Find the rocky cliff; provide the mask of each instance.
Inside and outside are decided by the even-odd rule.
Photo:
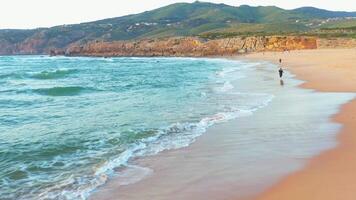
[[[111,42],[94,40],[88,42],[78,41],[67,39],[65,45],[59,45],[61,40],[45,40],[45,32],[40,32],[30,37],[25,39],[20,43],[11,43],[10,41],[0,40],[0,55],[29,54],[47,54],[56,55],[79,56],[173,56],[187,56],[191,57],[214,56],[219,56],[239,54],[251,52],[272,51],[294,50],[324,48],[356,48],[356,39],[342,38],[332,38],[324,39],[312,37],[291,36],[243,37],[239,37],[220,39],[204,39],[196,37],[181,37],[161,39],[147,39],[131,41],[115,41]]]
[[[83,31],[69,31],[67,27],[55,27],[57,28],[47,29],[21,30],[0,30],[0,55],[10,55],[33,54],[49,54],[51,50],[62,50],[67,48],[71,44],[75,42],[88,41],[93,39],[90,34]],[[82,39],[84,38],[89,38],[86,40]]]
[[[144,40],[125,42],[121,41],[113,42],[102,42],[100,41],[92,42],[82,45],[72,44],[64,53],[69,56],[77,56],[81,55],[86,56],[188,56],[192,57],[211,56],[220,56],[259,51],[279,51],[288,50],[311,49],[317,49],[317,39],[310,37],[294,37],[290,36],[286,37],[270,36],[272,37],[239,37],[223,39],[210,40],[206,40],[194,37],[176,38]]]
[[[344,38],[330,38],[326,39],[319,39],[317,40],[317,44],[318,48],[322,49],[339,48],[356,48],[356,39]]]

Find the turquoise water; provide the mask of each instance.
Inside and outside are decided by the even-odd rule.
[[[130,159],[155,154],[164,150],[181,148],[189,145],[211,125],[250,114],[254,111],[266,105],[274,96],[267,93],[230,92],[233,87],[230,82],[246,78],[244,73],[257,63],[216,59],[169,58],[75,58],[32,56],[0,57],[0,199],[86,199],[93,190],[102,185],[112,176],[119,175],[114,170],[128,166]]]

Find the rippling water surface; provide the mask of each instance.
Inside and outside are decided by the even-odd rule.
[[[254,63],[211,59],[167,58],[115,58],[111,59],[95,58],[75,58],[32,56],[18,56],[14,57],[0,57],[0,199],[86,199],[92,190],[105,183],[117,167],[126,167],[131,158],[155,154],[163,150],[179,148],[189,145],[211,125],[241,116],[250,114],[267,103],[272,99],[272,95],[266,94],[243,93],[229,92],[232,88],[231,81],[244,78],[244,71],[249,69]]]

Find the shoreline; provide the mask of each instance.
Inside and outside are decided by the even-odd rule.
[[[356,98],[343,105],[337,114],[332,117],[331,120],[342,125],[342,129],[338,132],[337,137],[338,145],[334,148],[322,152],[317,156],[311,159],[303,169],[289,175],[272,187],[258,196],[256,200],[301,200],[334,200],[338,199],[349,200],[355,199],[356,195],[355,189],[356,185],[355,181],[356,175],[354,171],[356,168],[356,136],[352,134],[356,131]],[[280,57],[283,61],[283,65],[288,65],[287,69],[296,74],[297,78],[306,81],[300,87],[309,89],[313,89],[320,92],[341,92],[356,93],[356,68],[353,63],[356,63],[356,49],[325,49],[323,50],[314,50],[296,51],[288,53],[257,53],[244,56],[249,59],[267,60],[276,63]]]
[[[262,61],[277,64],[279,58],[283,58],[283,65],[287,65],[286,69],[296,75],[296,80],[306,80],[304,83],[292,86],[308,89],[310,93],[328,93],[332,92],[335,96],[342,96],[342,93],[350,93],[355,94],[352,100],[342,105],[342,107],[333,112],[333,107],[324,107],[325,111],[333,113],[333,115],[328,115],[331,123],[343,124],[343,128],[338,132],[337,137],[338,147],[331,146],[322,149],[309,157],[302,157],[303,161],[303,165],[287,171],[288,163],[284,163],[285,170],[283,174],[275,175],[274,179],[268,180],[263,187],[259,185],[253,185],[251,181],[247,190],[254,191],[254,195],[247,195],[243,198],[239,197],[233,199],[282,200],[307,199],[314,200],[354,199],[356,193],[352,191],[356,186],[353,181],[356,177],[352,176],[353,170],[356,166],[354,163],[350,166],[349,162],[353,160],[356,150],[353,146],[356,142],[351,133],[356,130],[354,125],[356,109],[356,102],[355,98],[356,94],[356,71],[352,64],[356,62],[356,59],[347,59],[356,54],[356,49],[324,49],[322,50],[311,50],[293,51],[289,53],[273,52],[255,53],[246,55],[231,57],[212,57],[219,59],[245,59],[249,61]],[[189,156],[195,154],[205,148],[206,151],[212,151],[211,145],[219,140],[206,139],[213,137],[204,135],[197,140],[198,143],[183,149],[163,152],[163,159],[168,155],[171,157],[179,156],[181,161],[185,161],[184,153]],[[238,176],[233,180],[235,171],[231,170],[222,177],[222,182],[229,180],[231,184],[223,190],[215,193],[211,190],[208,196],[215,200],[229,193],[230,197],[234,197],[234,193],[245,186],[237,184]],[[153,158],[147,158],[142,161],[135,161],[134,164],[143,164],[143,168],[150,169],[152,165],[158,169],[165,170],[173,168],[175,166],[170,166],[166,169],[152,163],[156,162],[162,165],[162,155],[158,155]],[[225,131],[235,132],[240,126],[233,125],[238,120],[232,120],[229,126],[219,125],[208,131],[208,134],[221,134]],[[202,175],[201,179],[213,185],[214,181],[207,177]],[[287,83],[285,87],[289,87],[293,78],[289,79],[289,73],[286,73],[286,79]],[[319,146],[323,144],[322,137],[319,143],[314,141],[314,146]],[[246,182],[254,180],[252,177],[244,179]],[[115,183],[110,185],[111,189],[116,190]],[[136,189],[136,186],[123,186],[126,188],[131,188]],[[163,180],[154,178],[156,184]],[[197,158],[205,160],[205,158],[198,154]],[[231,166],[239,167],[235,161]],[[138,187],[140,189],[144,188],[145,183]],[[274,106],[274,111],[278,110],[278,106]],[[336,138],[330,138],[332,142],[336,141]],[[263,65],[258,70],[265,70]],[[299,110],[295,109],[294,112],[288,111],[293,114]],[[251,74],[247,77],[255,76],[257,74]],[[273,84],[280,79],[275,78]],[[280,126],[271,126],[268,128],[275,128]],[[207,162],[215,162],[215,160],[207,160]],[[146,181],[146,186],[150,184],[150,181]],[[339,197],[342,193],[347,196]],[[317,114],[325,116],[323,112]],[[234,146],[240,142],[236,140]],[[265,79],[269,81],[274,79],[269,78]],[[305,120],[309,123],[314,123],[312,121]],[[272,75],[274,75],[274,70],[272,67]],[[113,197],[110,193],[108,199]],[[104,186],[104,191],[109,187]],[[300,107],[296,103],[294,107]],[[284,110],[282,106],[279,112]],[[270,129],[267,133],[275,130]],[[183,169],[184,166],[177,164]],[[322,179],[323,185],[319,184]],[[336,59],[332,57],[337,54]],[[349,166],[345,166],[345,161]],[[200,194],[196,194],[198,199]],[[293,165],[294,159],[290,165]],[[204,185],[205,189],[209,187]],[[191,165],[190,169],[194,169]],[[341,61],[345,63],[338,63]],[[272,172],[265,172],[268,174]]]
[[[279,79],[275,76],[274,68],[264,66],[265,62],[261,63],[251,71],[246,71],[248,79],[240,79],[233,85],[237,86],[232,92],[259,92],[277,95],[270,105],[260,109],[256,113],[220,124],[215,125],[210,128],[192,144],[185,148],[165,151],[155,155],[133,160],[130,165],[139,166],[147,169],[151,169],[153,173],[136,183],[128,185],[122,185],[120,179],[113,178],[91,195],[89,199],[102,200],[123,199],[127,200],[146,199],[211,199],[233,199],[238,194],[240,199],[252,199],[289,174],[303,168],[305,161],[309,159],[325,149],[329,149],[334,146],[333,138],[339,126],[328,121],[329,117],[337,112],[340,105],[345,102],[345,95],[323,94],[309,90],[305,90],[297,87],[302,81],[292,78],[288,79],[287,83],[283,88],[279,84]],[[295,151],[284,153],[287,148],[295,149]],[[331,98],[330,101],[317,103],[326,98]],[[283,123],[286,118],[295,123]],[[306,108],[306,112],[302,114],[297,111]],[[285,76],[290,77],[289,72]],[[181,191],[177,195],[175,191]],[[243,85],[247,87],[237,87]],[[317,118],[314,113],[318,113]]]

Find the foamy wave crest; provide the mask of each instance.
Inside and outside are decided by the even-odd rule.
[[[30,74],[30,77],[36,79],[55,79],[64,78],[71,74],[75,73],[79,70],[71,69],[57,69],[59,70],[49,71],[44,71],[37,73]]]
[[[233,108],[226,112],[217,113],[209,117],[204,118],[197,122],[193,123],[176,123],[164,128],[158,130],[156,135],[141,140],[140,142],[133,144],[116,158],[107,161],[93,171],[95,171],[93,175],[79,178],[71,177],[66,181],[60,184],[46,189],[48,190],[42,192],[38,199],[40,200],[51,199],[80,199],[84,200],[88,198],[91,192],[100,186],[106,183],[109,177],[116,173],[114,169],[118,169],[117,181],[118,181],[120,185],[125,185],[137,183],[152,173],[151,169],[146,168],[129,164],[130,159],[145,156],[158,154],[159,152],[186,147],[193,143],[198,137],[205,133],[207,129],[215,124],[224,122],[241,117],[252,115],[254,111],[267,105],[272,100],[273,96],[266,96],[265,94],[261,94],[261,96],[265,96],[265,100],[258,105],[248,110]]]
[[[33,92],[34,92],[41,95],[52,96],[74,96],[79,94],[85,91],[88,91],[92,89],[83,87],[76,86],[70,86],[66,87],[58,87],[48,88],[34,89]]]
[[[153,170],[149,168],[139,166],[135,165],[128,165],[118,170],[117,169],[117,174],[115,177],[118,181],[115,183],[119,185],[119,186],[123,186],[127,185],[134,184],[140,181],[148,176],[153,173]]]
[[[31,163],[35,168],[30,170],[20,165],[15,167],[21,170],[17,175],[27,176],[22,179],[28,182],[13,182],[7,186],[10,190],[1,193],[3,197],[10,199],[30,199],[43,200],[52,199],[73,200],[87,199],[94,190],[108,181],[109,177],[115,176],[120,185],[134,184],[153,173],[151,169],[133,165],[130,161],[135,158],[156,154],[166,150],[182,148],[188,146],[215,124],[225,122],[229,120],[250,115],[259,108],[268,104],[272,97],[264,94],[253,96],[247,96],[253,94],[234,94],[235,90],[231,91],[233,80],[244,75],[244,71],[240,71],[240,67],[245,62],[237,63],[230,61],[212,60],[208,63],[198,62],[185,62],[185,58],[167,58],[165,62],[161,62],[167,72],[163,73],[159,68],[161,64],[148,69],[143,69],[141,64],[154,63],[158,60],[136,58],[141,60],[134,62],[126,58],[115,58],[104,60],[108,62],[114,61],[125,66],[119,70],[117,66],[105,63],[97,58],[43,58],[45,63],[52,59],[63,60],[62,66],[73,67],[72,62],[78,64],[78,83],[65,79],[77,72],[64,69],[57,71],[50,71],[52,67],[35,68],[36,72],[21,72],[28,80],[20,81],[26,83],[25,87],[21,87],[19,93],[31,94],[29,98],[37,98],[47,103],[49,96],[75,96],[76,103],[67,107],[67,98],[56,97],[54,104],[64,110],[60,114],[68,112],[68,118],[78,117],[78,122],[83,122],[82,126],[72,127],[70,122],[65,119],[57,118],[57,113],[51,118],[53,127],[61,127],[59,133],[48,145],[50,154],[43,160],[44,155],[40,154],[40,161]],[[161,113],[165,113],[166,109],[176,105],[176,101],[172,101],[171,95],[176,95],[177,100],[185,100],[176,108],[172,109],[172,114],[180,117],[173,117],[168,120],[163,120],[158,116],[147,121],[143,118],[141,113],[149,115],[148,110],[156,109]],[[138,84],[134,81],[141,79],[141,71],[143,77],[159,77],[147,87],[140,88],[130,87],[130,93],[123,92],[122,88]],[[57,150],[50,147],[57,143],[57,138],[66,137],[58,147],[58,151],[63,151],[72,140],[80,142],[68,145],[69,153],[65,151],[54,154]],[[82,110],[80,104],[94,102],[105,109]],[[84,93],[99,91],[95,85],[102,85],[104,89],[103,96],[98,95],[80,95]],[[100,113],[104,117],[93,118],[93,114],[88,118],[85,113],[77,114],[73,111]],[[41,132],[38,141],[47,141],[47,135],[51,130]],[[176,76],[177,70],[174,66],[179,60],[182,76]],[[157,127],[159,119],[162,124],[177,122],[163,127]],[[98,62],[98,66],[105,66],[104,70],[96,70],[96,64],[90,61]],[[104,125],[98,127],[93,123],[84,123],[93,121]],[[201,101],[201,105],[193,108],[193,104]],[[129,105],[145,105],[136,109]],[[42,152],[42,146],[32,152]],[[39,108],[46,108],[47,104],[40,104]],[[160,77],[161,74],[174,75],[166,77]],[[181,89],[184,85],[184,90],[177,92],[173,89]],[[226,70],[219,75],[217,71],[222,69]],[[146,105],[148,101],[158,104]],[[44,81],[39,79],[61,79]],[[125,114],[133,118],[126,120]],[[191,116],[185,116],[192,109]],[[106,69],[110,69],[113,73],[107,73]],[[11,90],[19,87],[5,88]],[[111,111],[110,106],[117,108]],[[37,123],[43,124],[40,118]],[[120,123],[115,122],[122,120],[122,128]],[[80,73],[86,71],[94,73]],[[88,140],[81,139],[88,136]],[[28,155],[35,155],[29,151]],[[223,92],[214,92],[215,89]],[[163,100],[162,95],[168,98]],[[157,105],[163,108],[152,107]],[[188,118],[196,120],[183,120]],[[123,110],[126,112],[116,113]],[[95,98],[101,97],[99,101]],[[168,84],[171,88],[166,88]]]
[[[239,68],[233,68],[229,67],[231,68],[226,68],[219,72],[218,73],[217,75],[221,77],[225,77],[227,74],[238,71],[241,69]]]
[[[222,92],[226,92],[233,89],[235,87],[228,81],[227,80],[221,88],[218,88],[218,91]]]
[[[84,184],[75,190],[64,190],[59,194],[52,194],[51,196],[56,198],[60,197],[66,199],[86,199],[94,189],[101,185],[105,184],[108,179],[108,177],[114,174],[116,169],[120,168],[118,171],[117,179],[120,185],[126,185],[138,182],[152,173],[151,169],[141,167],[132,165],[129,164],[130,159],[140,157],[157,154],[163,151],[168,150],[177,149],[189,146],[191,144],[200,136],[207,131],[207,129],[215,124],[224,122],[241,117],[250,116],[257,110],[267,105],[273,99],[273,95],[260,94],[266,98],[259,104],[248,110],[244,110],[235,108],[231,108],[228,112],[221,112],[211,116],[202,119],[198,122],[194,123],[176,123],[164,128],[160,129],[155,136],[150,137],[143,139],[139,142],[133,145],[123,152],[116,159],[109,160],[96,169],[94,174],[91,180],[85,180],[90,183]],[[71,183],[74,181],[70,181],[67,183]]]
[[[207,130],[207,128],[217,123],[223,122],[241,116],[251,115],[253,111],[235,110],[235,111],[224,113],[218,113],[212,116],[204,118],[196,123],[175,123],[168,127],[160,129],[157,135],[143,139],[139,142],[130,146],[127,150],[123,152],[116,158],[103,163],[101,167],[92,170],[96,171],[92,175],[88,175],[84,177],[76,177],[72,176],[63,181],[45,189],[38,194],[27,194],[22,197],[25,199],[36,199],[40,200],[55,199],[60,199],[69,200],[74,199],[83,200],[87,199],[93,190],[106,183],[109,177],[115,173],[115,169],[119,168],[117,178],[119,185],[127,185],[137,183],[152,173],[151,169],[128,164],[130,159],[149,155],[154,155],[165,150],[176,149],[189,146],[192,143]]]
[[[0,80],[3,79],[20,79],[24,78],[23,74],[19,73],[21,74],[14,73],[11,73],[7,74],[0,74]]]

